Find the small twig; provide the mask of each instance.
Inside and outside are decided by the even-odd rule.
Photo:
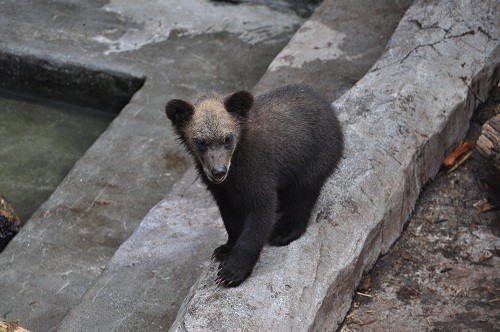
[[[375,318],[374,320],[363,322],[358,321],[357,324],[361,326],[368,325],[373,323],[377,321]]]
[[[359,292],[356,292],[358,295],[367,297],[372,298],[373,298],[373,295],[368,294]]]
[[[421,236],[415,233],[414,232],[413,230],[409,229],[409,232],[415,237],[419,237]]]
[[[449,174],[455,170],[467,160],[472,155],[473,151],[471,150],[464,155],[455,163],[453,167],[452,167],[448,170],[447,174]]]
[[[403,254],[399,254],[401,255],[399,256],[405,260],[406,260],[410,261],[415,264],[417,263],[416,260],[415,260],[412,258]]]
[[[493,299],[488,302],[489,303],[495,303],[499,301],[500,301],[500,297]]]
[[[449,168],[453,166],[461,156],[470,150],[476,145],[476,141],[467,141],[469,142],[464,142],[460,143],[458,147],[457,147],[444,159],[443,164],[445,167]]]
[[[409,287],[407,288],[413,291],[415,295],[419,295],[420,297],[421,293],[419,290],[412,287]]]
[[[469,276],[471,274],[469,273],[466,274],[457,276],[451,277],[448,279],[453,280]]]
[[[496,296],[496,293],[488,288],[486,289],[491,295]]]

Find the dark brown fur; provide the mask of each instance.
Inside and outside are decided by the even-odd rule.
[[[267,243],[280,246],[285,245],[298,238],[305,232],[312,210],[325,181],[339,163],[343,147],[343,137],[340,125],[329,102],[307,86],[295,85],[282,87],[259,96],[254,101],[250,92],[240,91],[224,99],[214,99],[204,104],[213,110],[203,109],[203,101],[194,105],[178,100],[172,100],[167,104],[166,111],[181,139],[195,158],[199,173],[218,204],[228,235],[228,242],[214,250],[214,257],[221,262],[217,282],[227,286],[237,286],[250,275],[263,247]],[[201,132],[205,133],[202,138],[196,136]],[[228,145],[229,134],[232,138]]]

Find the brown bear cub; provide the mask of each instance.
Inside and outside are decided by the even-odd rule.
[[[214,93],[206,95],[194,104],[178,99],[170,100],[166,106],[166,113],[177,133],[189,152],[194,157],[199,174],[218,204],[228,236],[227,243],[215,249],[213,257],[220,262],[216,283],[228,286],[237,286],[250,275],[265,244],[280,246],[286,245],[300,237],[305,232],[311,213],[324,182],[336,167],[342,155],[343,137],[340,124],[329,102],[307,86],[294,85],[281,87],[254,98],[250,92],[240,91],[224,98]]]

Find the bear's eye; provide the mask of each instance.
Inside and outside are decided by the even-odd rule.
[[[203,140],[197,139],[195,139],[195,143],[197,148],[200,152],[204,152],[206,151],[208,146],[207,147],[207,142]]]
[[[224,142],[225,147],[229,149],[232,147],[233,140],[233,136],[234,135],[230,134],[226,136]]]

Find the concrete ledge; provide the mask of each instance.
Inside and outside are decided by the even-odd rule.
[[[380,254],[385,252],[399,235],[425,182],[435,175],[447,150],[464,136],[473,110],[487,95],[491,87],[498,82],[500,55],[498,22],[500,18],[494,1],[458,1],[417,1],[408,11],[398,27],[384,55],[367,75],[335,103],[346,132],[346,155],[338,172],[332,176],[325,187],[306,235],[285,248],[266,248],[250,278],[238,288],[224,289],[215,287],[216,264],[212,264],[201,276],[188,295],[172,327],[171,331],[279,331],[336,330],[350,306],[352,294],[364,271],[370,268]],[[311,29],[310,38],[315,36]]]
[[[0,89],[8,91],[14,94],[25,94],[30,96],[66,102],[117,114],[127,105],[134,93],[143,86],[145,78],[137,77],[129,74],[108,69],[94,68],[58,61],[52,61],[46,58],[42,59],[31,56],[9,53],[3,50],[0,53],[0,70],[4,79],[0,83]]]

